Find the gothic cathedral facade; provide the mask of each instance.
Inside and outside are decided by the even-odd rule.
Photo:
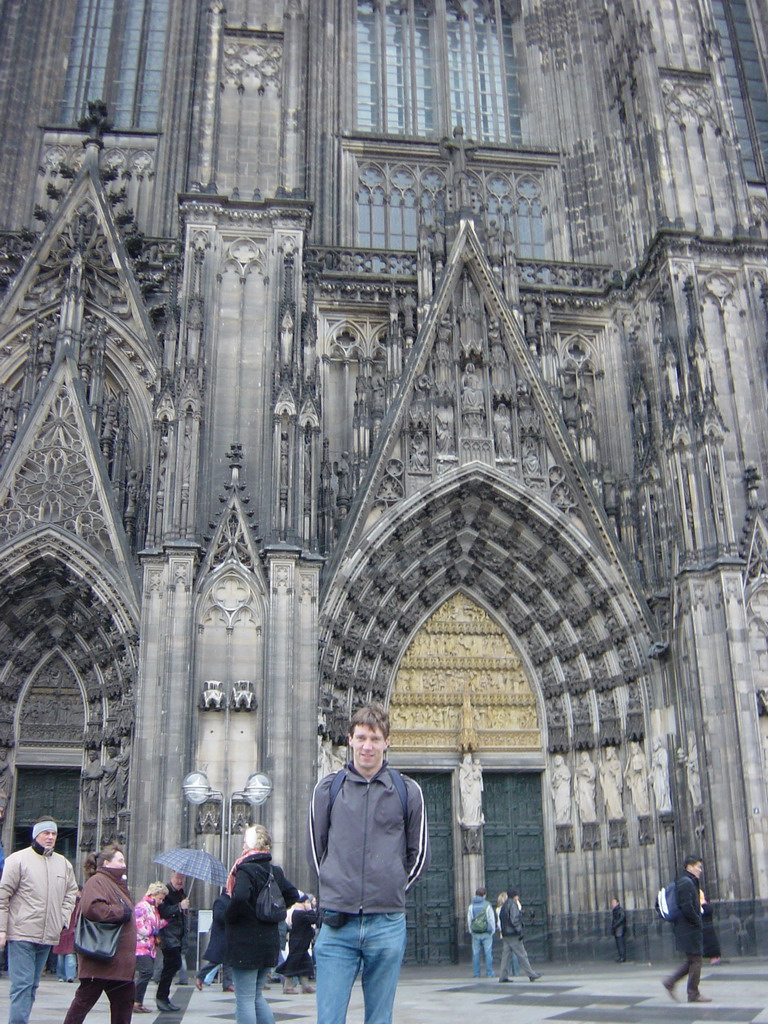
[[[6,0],[0,32],[0,763],[6,849],[22,844],[40,812],[59,816],[62,848],[74,859],[114,838],[126,842],[135,886],[155,878],[154,856],[170,847],[202,845],[229,861],[245,822],[262,819],[291,878],[311,888],[304,852],[305,809],[316,778],[342,761],[349,712],[370,699],[387,704],[393,721],[392,761],[424,786],[436,863],[410,908],[410,958],[446,962],[459,954],[466,903],[477,885],[520,888],[532,915],[531,945],[551,954],[579,945],[616,893],[633,917],[638,950],[654,943],[653,895],[693,847],[704,857],[707,896],[720,902],[736,952],[764,949],[768,885],[768,76],[768,20],[759,0],[221,0]],[[272,786],[264,803],[251,800],[255,774]],[[194,771],[200,803],[185,800],[183,782]]]

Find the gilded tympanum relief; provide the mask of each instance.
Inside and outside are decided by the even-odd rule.
[[[426,621],[413,640],[399,668],[390,704],[393,744],[398,750],[441,749],[468,751],[502,749],[506,750],[537,751],[542,747],[535,697],[520,660],[502,631],[482,608],[464,595],[458,594],[448,600]]]

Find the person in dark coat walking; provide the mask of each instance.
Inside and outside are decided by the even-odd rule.
[[[235,990],[237,1024],[275,1024],[274,1015],[262,991],[272,968],[276,966],[280,956],[280,941],[278,924],[261,922],[256,916],[254,906],[256,898],[268,881],[270,866],[287,908],[299,901],[299,891],[285,877],[281,868],[271,862],[271,836],[263,825],[254,825],[245,830],[242,855],[234,865],[227,882],[227,890],[232,896],[225,915],[226,941],[225,964],[232,966]]]
[[[170,875],[167,895],[158,908],[159,914],[168,923],[160,935],[160,946],[163,958],[156,994],[156,1005],[160,1011],[169,1012],[177,1011],[181,1008],[170,1000],[170,990],[174,975],[182,969],[182,952],[186,945],[187,919],[186,912],[189,907],[189,901],[184,890],[185,876],[176,872]]]
[[[626,928],[626,914],[618,899],[615,896],[611,901],[611,929],[615,939],[617,950],[617,954],[616,961],[622,963],[626,961],[626,944],[625,940]]]
[[[81,1024],[102,994],[106,993],[110,1006],[110,1024],[130,1024],[135,996],[134,974],[136,963],[136,931],[133,902],[127,886],[125,857],[121,847],[111,845],[104,848],[97,856],[97,869],[84,885],[80,901],[80,913],[88,920],[105,923],[123,923],[115,957],[108,961],[98,960],[78,953],[79,975],[80,983],[63,1024]]]
[[[676,882],[676,895],[680,915],[674,923],[676,943],[679,949],[686,954],[686,961],[671,975],[661,982],[671,998],[677,999],[674,989],[677,982],[688,974],[687,997],[689,1002],[712,1002],[709,998],[702,995],[699,990],[703,951],[703,927],[700,898],[699,881],[703,868],[702,859],[696,854],[688,854],[685,863],[685,871]]]
[[[295,994],[297,981],[300,985],[303,993],[314,993],[315,989],[309,983],[314,975],[314,963],[310,951],[318,919],[318,915],[314,898],[310,895],[305,895],[301,902],[296,903],[288,912],[289,939],[288,946],[288,955],[285,961],[279,964],[276,973],[286,978],[283,989],[284,994]]]
[[[222,965],[222,986],[224,991],[234,991],[231,967],[224,966],[226,947],[226,934],[225,921],[226,911],[230,902],[230,897],[224,888],[220,894],[213,903],[211,928],[208,934],[208,944],[203,957],[205,964],[197,973],[195,983],[198,990],[202,990],[206,977],[218,967]]]

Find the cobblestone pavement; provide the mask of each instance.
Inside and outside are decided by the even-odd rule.
[[[501,985],[494,979],[472,979],[470,966],[403,968],[394,1017],[395,1024],[439,1024],[470,1023],[479,1018],[511,1024],[535,1024],[552,1021],[580,1024],[697,1024],[701,1022],[739,1022],[745,1024],[768,1024],[768,982],[765,961],[746,957],[703,968],[701,992],[714,1000],[711,1004],[686,1004],[684,982],[677,987],[681,1002],[673,1002],[660,983],[672,965],[642,963],[569,965],[537,964],[543,978],[531,984],[525,977]],[[172,990],[172,1000],[181,1006],[180,1012],[136,1015],[133,1021],[149,1024],[204,1024],[234,1021],[234,995],[212,987],[199,992],[192,986],[180,986]],[[47,976],[42,981],[30,1024],[61,1024],[76,987]],[[284,996],[277,985],[267,992],[277,1023],[316,1024],[315,995]],[[363,1024],[362,995],[358,982],[353,992],[347,1024]],[[88,1017],[89,1024],[109,1024],[108,1004],[103,997]],[[4,974],[0,980],[0,1021],[7,1019],[8,978]],[[154,1009],[154,985],[150,986],[144,1003]]]

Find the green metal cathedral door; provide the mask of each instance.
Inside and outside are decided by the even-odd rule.
[[[485,876],[489,897],[494,904],[499,891],[515,888],[519,890],[525,919],[525,944],[530,955],[549,957],[548,942],[544,839],[541,797],[541,775],[529,773],[499,773],[485,772],[483,778],[484,784],[483,803],[485,818],[484,834]]]
[[[451,793],[451,775],[447,773],[425,773],[407,772],[422,787],[427,812],[431,852],[431,863],[428,871],[407,895],[407,942],[405,962],[411,964],[439,964],[455,962],[457,957],[454,903],[454,878]]]

